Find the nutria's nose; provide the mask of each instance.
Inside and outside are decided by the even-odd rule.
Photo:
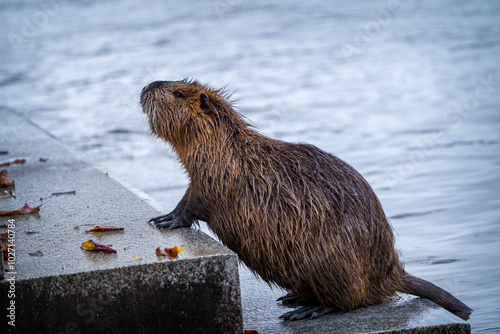
[[[154,81],[147,85],[143,88],[141,94],[149,90],[158,89],[156,88],[160,88],[165,85],[165,81]]]

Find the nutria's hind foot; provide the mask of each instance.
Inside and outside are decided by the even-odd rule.
[[[293,293],[290,293],[286,295],[281,297],[276,300],[277,302],[281,301],[283,305],[288,306],[302,306],[315,304],[314,302],[306,298],[299,295],[297,295]]]
[[[290,320],[315,319],[327,314],[337,311],[339,310],[334,307],[330,307],[319,305],[313,306],[307,306],[299,308],[299,309],[282,314],[279,318],[286,320]]]
[[[155,226],[158,228],[164,228],[173,229],[183,227],[189,227],[193,224],[193,220],[187,218],[183,215],[176,217],[175,213],[170,211],[170,213],[149,219],[148,223],[154,222]]]

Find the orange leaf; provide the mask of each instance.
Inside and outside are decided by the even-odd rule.
[[[168,256],[172,258],[176,258],[183,249],[184,248],[176,247],[178,246],[171,248],[166,248],[162,251],[159,246],[156,250],[156,254],[159,256]]]
[[[117,253],[117,251],[111,247],[113,246],[111,245],[105,245],[96,243],[92,240],[88,240],[88,241],[82,243],[82,244],[81,248],[88,251],[93,252],[115,253]]]
[[[91,251],[95,249],[95,245],[93,241],[94,240],[89,240],[87,241],[82,243],[82,244],[81,248],[88,251]]]
[[[40,207],[43,205],[37,206],[39,207],[32,208],[26,203],[23,207],[17,210],[10,210],[0,211],[0,216],[19,215],[23,214],[27,214],[36,213],[40,211]]]
[[[124,228],[111,226],[96,226],[96,227],[85,232],[100,232],[113,231],[124,230]]]
[[[184,248],[176,247],[178,246],[171,248],[166,248],[165,251],[168,252],[169,256],[172,257],[177,257],[179,254],[183,249]]]
[[[9,179],[7,170],[1,170],[0,173],[0,187],[6,187],[15,186],[14,181],[12,181]]]

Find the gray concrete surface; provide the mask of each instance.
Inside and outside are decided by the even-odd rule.
[[[162,210],[141,193],[129,191],[102,170],[95,169],[70,152],[58,141],[14,113],[0,109],[0,151],[8,149],[9,155],[0,156],[0,161],[15,158],[27,158],[26,164],[8,167],[9,175],[16,183],[16,199],[0,199],[0,210],[20,208],[26,201],[32,206],[43,204],[41,213],[25,216],[13,216],[16,222],[16,288],[18,292],[15,322],[31,332],[40,332],[76,333],[105,328],[106,332],[121,332],[125,327],[129,331],[142,332],[212,333],[241,332],[240,285],[244,329],[257,330],[260,334],[274,333],[471,333],[469,324],[427,300],[405,296],[396,301],[377,306],[328,315],[314,320],[287,322],[278,319],[279,315],[291,309],[274,301],[286,292],[268,286],[240,265],[240,277],[238,286],[238,266],[234,254],[205,234],[210,232],[202,222],[201,230],[181,229],[173,231],[160,231],[144,223],[145,217],[153,216]],[[99,243],[112,244],[118,254],[90,254],[79,249],[81,242],[92,238]],[[153,251],[158,246],[166,247],[179,246],[185,248],[178,260],[159,260]],[[102,235],[90,235],[84,232],[95,225],[113,225],[126,227],[126,231]],[[3,309],[7,286],[4,280],[0,286]],[[52,196],[53,192],[77,191],[75,195]],[[8,217],[0,217],[0,226],[6,223]],[[49,158],[46,163],[39,162],[39,158]]]
[[[0,210],[18,209],[27,203],[32,207],[42,204],[40,212],[35,214],[0,217],[0,230],[5,231],[11,218],[15,222],[15,273],[6,266],[5,279],[0,283],[1,307],[1,327],[20,333],[66,333],[98,331],[108,333],[136,332],[141,333],[207,333],[242,333],[242,325],[237,256],[199,230],[190,229],[170,231],[159,230],[147,224],[145,220],[159,213],[145,196],[139,196],[99,170],[89,165],[59,142],[17,114],[0,108],[0,151],[9,151],[7,155],[0,155],[0,162],[17,158],[27,159],[25,164],[0,168],[8,170],[9,176],[15,183],[16,198],[0,199]],[[116,254],[90,253],[80,249],[81,243],[90,239],[103,244],[110,244],[117,250]],[[157,246],[164,248],[178,246],[184,248],[176,260],[158,258],[154,252]],[[91,234],[84,232],[97,225],[112,225],[126,228],[121,232]],[[15,301],[15,327],[7,325],[6,308],[11,301]],[[8,297],[10,277],[15,277],[15,298]],[[52,193],[70,191],[76,193],[56,196]],[[41,162],[39,158],[46,158],[48,162]]]

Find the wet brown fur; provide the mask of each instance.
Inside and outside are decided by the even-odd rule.
[[[184,80],[175,82],[155,82],[146,87],[141,96],[143,111],[148,115],[152,132],[172,145],[189,176],[190,182],[187,191],[176,210],[192,221],[203,220],[229,249],[234,251],[247,266],[269,284],[275,284],[291,292],[317,301],[323,305],[348,310],[361,306],[379,304],[399,291],[412,292],[407,283],[406,274],[394,246],[393,232],[377,197],[367,182],[356,170],[340,159],[311,145],[290,143],[266,137],[253,130],[234,109],[227,93],[193,81]]]

